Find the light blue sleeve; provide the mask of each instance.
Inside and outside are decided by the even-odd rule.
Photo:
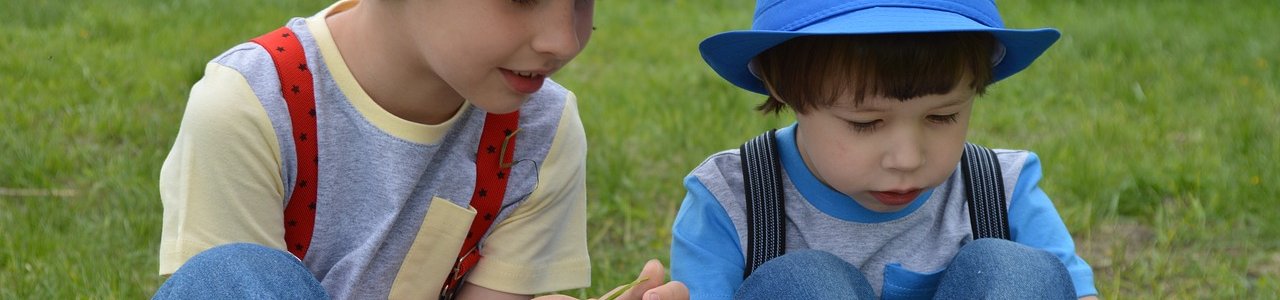
[[[1034,153],[1029,153],[1014,189],[1009,209],[1010,230],[1013,240],[1019,243],[1050,252],[1063,262],[1070,274],[1078,297],[1098,294],[1093,279],[1093,275],[1090,265],[1076,254],[1073,240],[1052,202],[1038,184],[1043,175],[1039,159]]]
[[[689,289],[691,299],[731,299],[734,293],[743,280],[744,259],[736,229],[723,207],[709,190],[695,177],[691,175],[686,178],[684,183],[687,190],[687,194],[674,221],[672,234],[673,238],[671,253],[671,279],[684,283]]]

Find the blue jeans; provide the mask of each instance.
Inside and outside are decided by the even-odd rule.
[[[240,243],[218,246],[200,253],[190,259],[172,275],[157,291],[152,299],[328,299],[325,291],[318,280],[292,254],[260,245]]]
[[[979,239],[963,246],[942,275],[937,291],[934,295],[934,299],[1076,299],[1071,279],[1064,265],[1052,254],[1009,241],[997,239]],[[806,250],[786,254],[764,263],[746,279],[736,292],[735,299],[877,299],[871,286],[860,271],[854,266],[827,252]]]

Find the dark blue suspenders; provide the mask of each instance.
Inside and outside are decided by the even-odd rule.
[[[785,251],[785,217],[781,165],[776,145],[775,130],[771,130],[743,144],[740,149],[746,202],[746,213],[748,230],[746,252],[747,257],[744,278],[750,275],[758,266],[771,259],[782,255]],[[990,238],[1010,239],[1004,184],[999,162],[994,151],[974,144],[966,143],[961,162],[973,239]]]

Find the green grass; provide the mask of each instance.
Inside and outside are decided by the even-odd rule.
[[[1280,149],[1280,41],[1280,3],[1273,1],[1009,1],[1000,2],[1007,24],[1016,27],[1054,26],[1065,32],[1062,40],[1025,72],[994,85],[976,106],[971,139],[990,146],[1032,149],[1042,157],[1046,174],[1042,187],[1052,196],[1084,256],[1095,268],[1098,287],[1105,296],[1124,299],[1203,298],[1280,298],[1280,223],[1277,219]],[[310,15],[329,1],[158,0],[88,1],[17,0],[0,13],[0,141],[0,221],[0,299],[147,298],[161,281],[155,274],[161,209],[156,189],[158,169],[175,135],[190,85],[200,76],[205,62],[234,44],[281,25],[289,16]],[[597,30],[587,51],[556,79],[577,92],[591,147],[588,158],[593,288],[569,294],[596,295],[631,280],[646,258],[668,259],[670,224],[684,192],[680,184],[684,175],[707,155],[733,146],[765,129],[790,123],[790,117],[765,117],[751,110],[761,97],[731,87],[706,67],[695,50],[698,42],[710,34],[749,25],[752,6],[749,1],[669,0],[661,1],[600,1],[597,12]],[[18,195],[17,189],[74,195]]]

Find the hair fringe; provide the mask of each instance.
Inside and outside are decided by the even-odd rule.
[[[799,113],[805,113],[810,109],[828,107],[848,97],[858,106],[868,96],[881,96],[904,101],[932,94],[946,94],[964,81],[979,94],[983,93],[991,78],[993,70],[989,60],[996,44],[995,38],[988,33],[976,32],[949,32],[945,33],[923,33],[798,37],[762,52],[751,62],[759,67],[757,72],[770,96],[755,109],[767,113],[778,113],[786,106]]]

